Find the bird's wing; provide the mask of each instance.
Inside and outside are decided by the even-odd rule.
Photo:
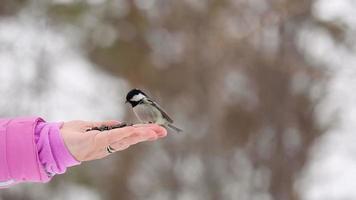
[[[173,123],[173,121],[165,111],[156,103],[152,100],[151,99],[147,99],[148,103],[150,104],[159,110],[162,114],[164,118],[166,118],[169,123]]]

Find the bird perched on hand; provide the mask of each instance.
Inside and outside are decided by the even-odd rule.
[[[141,122],[146,123],[153,123],[165,126],[177,132],[182,132],[182,130],[173,125],[173,121],[165,111],[155,102],[143,92],[141,90],[137,89],[133,89],[127,94],[126,99],[126,103],[130,103],[134,112],[136,116]]]

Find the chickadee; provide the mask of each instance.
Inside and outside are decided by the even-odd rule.
[[[173,125],[173,121],[163,109],[155,102],[143,92],[141,90],[137,89],[133,89],[127,94],[126,99],[126,103],[130,103],[135,114],[137,118],[141,121],[145,123],[154,123],[168,127],[172,129],[177,132],[182,132],[182,130],[178,128]]]

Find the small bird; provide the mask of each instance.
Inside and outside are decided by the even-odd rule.
[[[127,94],[126,99],[126,103],[130,103],[134,112],[136,116],[141,122],[146,123],[153,123],[165,126],[177,132],[182,132],[182,130],[173,125],[173,121],[165,111],[155,102],[143,92],[141,90],[137,89],[133,89]]]

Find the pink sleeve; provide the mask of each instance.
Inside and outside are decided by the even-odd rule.
[[[64,172],[66,167],[79,164],[69,153],[64,144],[60,136],[58,124],[46,124],[41,118],[35,117],[27,117],[29,118],[0,119],[0,187],[6,187],[13,184],[21,182],[48,182],[54,174]],[[37,125],[41,125],[42,129],[36,128]]]
[[[0,187],[4,187],[15,183],[27,181],[32,182],[44,182],[49,180],[49,178],[43,169],[40,163],[34,138],[34,132],[37,122],[44,121],[40,118],[35,117],[29,118],[3,119],[0,120]]]
[[[60,128],[62,125],[62,123],[51,123],[39,122],[36,127],[35,132],[35,141],[37,145],[38,153],[40,162],[48,175],[51,177],[57,174],[61,174],[65,173],[67,167],[74,166],[80,164],[71,154],[66,147],[62,138],[60,134]]]

